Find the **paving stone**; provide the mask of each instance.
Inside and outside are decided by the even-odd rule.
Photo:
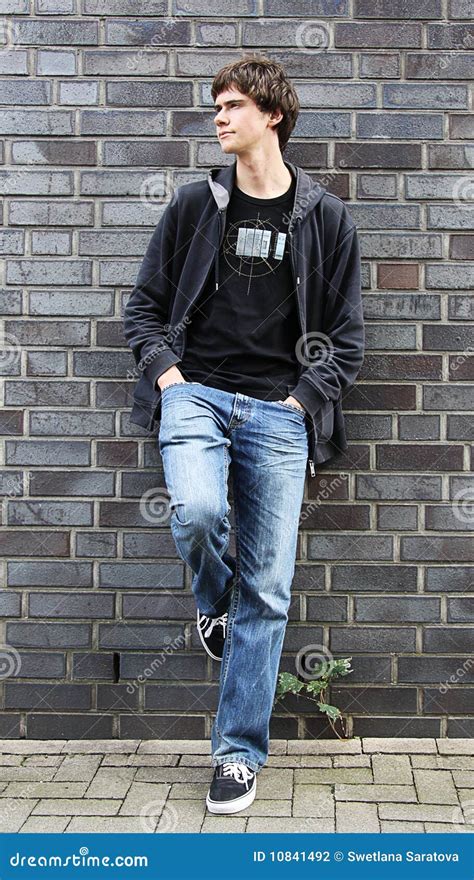
[[[63,833],[71,819],[71,816],[57,815],[40,816],[34,815],[30,815],[26,821],[19,830],[20,833]]]
[[[83,782],[30,782],[26,783],[18,782],[10,782],[0,797],[18,797],[59,798],[63,797],[70,798],[79,798],[83,796],[89,783]]]
[[[133,754],[117,755],[111,754],[103,757],[101,766],[135,766],[139,767],[168,766],[172,767],[178,765],[179,759],[179,755],[157,755]]]
[[[257,796],[249,808],[234,816],[215,816],[206,809],[205,799],[213,774],[209,740],[118,740],[0,741],[7,749],[0,757],[0,832],[124,833],[240,833],[337,833],[474,832],[474,742],[462,739],[376,738],[354,738],[350,740],[272,740],[268,761],[259,774]]]
[[[299,767],[322,768],[328,768],[333,766],[333,758],[329,755],[327,756],[323,755],[319,756],[304,754],[297,756],[286,756],[287,760],[292,757],[300,763],[294,765]],[[358,756],[354,756],[355,760]]]
[[[442,754],[474,755],[474,739],[460,738],[442,738],[436,740],[438,751]]]
[[[91,817],[85,816],[83,817],[74,817],[66,828],[65,833],[142,833],[152,833],[153,829],[144,826],[142,818],[138,816]]]
[[[467,824],[474,832],[474,789],[459,789],[458,796],[462,806],[462,816],[457,817],[459,822]]]
[[[203,783],[204,780],[209,786],[213,776],[213,768],[206,768],[205,772],[202,767],[193,767],[180,766],[176,767],[141,767],[136,770],[135,782],[155,782],[182,783]]]
[[[46,782],[51,781],[57,772],[55,767],[44,767],[20,766],[14,767],[8,766],[2,768],[0,775],[3,782]]]
[[[247,819],[232,815],[226,816],[210,815],[208,812],[201,829],[201,833],[243,833],[246,829]]]
[[[413,779],[409,755],[386,755],[374,754],[372,758],[373,778],[375,783],[413,785]]]
[[[371,756],[362,754],[360,755],[335,755],[332,760],[334,768],[347,767],[371,767]]]
[[[417,768],[440,769],[451,770],[449,769],[474,770],[474,757],[454,755],[413,755],[411,758],[412,767]]]
[[[211,756],[198,755],[192,754],[185,754],[178,757],[178,766],[189,766],[205,768],[212,768],[211,760]],[[175,755],[170,757],[176,757]]]
[[[277,769],[265,767],[258,773],[257,784],[257,789],[258,797],[266,799],[268,798],[276,800],[281,799],[291,799],[293,795],[293,769]]]
[[[458,804],[458,799],[456,789],[453,782],[451,771],[419,769],[413,771],[418,798],[421,803],[444,804]]]
[[[457,811],[457,819],[452,805],[444,807],[442,805],[410,803],[381,803],[379,806],[379,815],[381,819],[426,822],[433,822],[462,824],[459,819],[460,813],[460,807]]]
[[[117,814],[121,805],[121,801],[113,799],[99,799],[95,800],[91,798],[75,799],[59,799],[50,798],[40,800],[32,811],[32,815],[48,815],[67,814],[71,816],[76,815],[108,815],[112,816]]]
[[[247,829],[247,833],[324,833],[334,833],[335,829],[334,819],[328,817],[324,818],[310,817],[307,818],[301,817],[280,818],[252,817],[248,819]]]
[[[470,771],[458,771],[454,770],[452,774],[454,781],[456,786],[460,788],[474,788],[474,770]]]
[[[37,803],[37,799],[5,799],[0,802],[0,829],[1,833],[14,833],[18,831],[25,821]]]
[[[315,755],[322,754],[356,754],[361,753],[362,749],[360,737],[345,741],[335,740],[317,740],[313,739],[299,740],[289,740],[287,754],[311,754]]]
[[[474,833],[474,826],[453,824],[453,825],[439,823],[427,822],[424,823],[426,832],[433,833]]]
[[[256,797],[252,804],[243,811],[241,815],[248,816],[259,816],[264,817],[271,816],[278,817],[291,816],[291,800],[287,799],[260,799],[258,791]]]
[[[324,756],[296,755],[284,755],[280,756],[269,756],[265,767],[272,767],[293,768],[305,766],[324,767],[328,767],[332,766],[331,758]]]
[[[105,740],[68,740],[64,745],[63,752],[76,752],[85,754],[96,753],[131,753],[136,752],[141,740],[113,740],[107,739]]]
[[[295,784],[294,789],[293,808],[292,815],[295,817],[305,817],[334,818],[334,799],[331,785],[311,784]]]
[[[56,771],[53,781],[79,781],[90,782],[93,778],[100,764],[101,760],[101,755],[66,755],[61,765]]]
[[[61,753],[63,750],[67,741],[63,740],[0,740],[0,752],[6,754],[46,754]]]
[[[140,816],[143,811],[151,810],[154,816],[156,810],[156,803],[159,802],[164,804],[170,791],[170,785],[155,783],[141,783],[133,782],[119,811],[120,816]]]
[[[433,738],[371,738],[363,737],[363,751],[367,753],[399,753],[403,754],[412,753],[437,753],[436,740]]]
[[[209,740],[146,740],[140,742],[138,749],[137,754],[151,754],[158,753],[165,754],[169,753],[174,754],[198,754],[211,756],[211,745]]]
[[[23,767],[31,766],[36,767],[54,767],[59,768],[66,759],[62,754],[54,755],[33,755],[25,757],[19,756],[11,756],[19,759]]]
[[[137,772],[136,768],[100,768],[95,775],[85,794],[85,798],[116,798],[123,799],[126,795],[130,787]]]
[[[160,814],[158,823],[156,829],[156,833],[199,833],[203,824],[206,813],[209,815],[204,801],[192,800],[181,800],[177,799],[172,801],[168,800]]]
[[[335,794],[336,800],[355,801],[383,802],[396,800],[404,802],[411,802],[417,800],[416,793],[414,787],[406,785],[362,784],[355,785],[345,784],[335,784]]]
[[[172,783],[169,795],[170,799],[183,799],[187,798],[192,799],[200,799],[205,798],[209,788],[209,782],[199,783]]]
[[[425,831],[423,822],[385,821],[380,822],[382,833],[422,833]]]
[[[314,783],[328,784],[338,782],[359,783],[372,782],[372,770],[369,768],[329,768],[327,769],[294,769],[295,783],[305,784]]]
[[[341,802],[336,804],[336,831],[339,833],[380,833],[380,828],[376,804],[347,803]]]

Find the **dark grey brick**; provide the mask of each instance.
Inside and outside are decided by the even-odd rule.
[[[6,682],[5,687],[4,707],[8,708],[54,710],[62,709],[75,710],[87,710],[91,708],[91,689],[90,685],[70,684],[62,684],[56,683],[53,688],[48,684],[37,683],[33,685],[27,684],[18,684]]]
[[[114,595],[110,593],[97,593],[93,592],[83,593],[62,593],[58,591],[51,593],[36,591],[29,596],[29,617],[64,618],[71,619],[75,618],[92,619],[112,618],[114,613]]]
[[[47,562],[38,561],[34,562],[8,562],[8,585],[12,587],[20,586],[75,587],[92,587],[92,564],[85,562],[66,561],[56,562]],[[30,541],[30,550],[36,550],[34,542]]]
[[[355,614],[354,618],[356,621],[377,622],[385,623],[392,622],[397,623],[401,621],[408,622],[438,622],[440,618],[440,600],[435,598],[417,597],[383,597],[379,598],[372,596],[368,598],[360,597],[355,598]]]
[[[122,563],[101,563],[100,568],[100,586],[104,588],[120,588],[133,589],[148,588],[165,590],[170,589],[182,589],[184,585],[183,580],[183,570],[175,564],[159,563],[138,563],[124,562]]]
[[[89,647],[91,640],[91,625],[85,624],[51,623],[24,622],[7,624],[7,640],[9,644],[18,647],[38,647],[42,648],[77,647]]]
[[[76,713],[44,713],[32,712],[28,714],[26,733],[28,739],[98,739],[112,739],[113,719],[111,715],[96,714],[92,712],[83,715]]]

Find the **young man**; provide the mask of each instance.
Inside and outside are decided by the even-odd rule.
[[[135,393],[131,421],[151,430],[160,422],[158,441],[172,513],[170,525],[179,554],[193,570],[192,588],[197,604],[197,633],[207,653],[221,664],[218,710],[211,734],[213,777],[206,803],[212,813],[235,813],[251,804],[256,794],[256,776],[267,760],[270,722],[295,567],[299,519],[307,466],[314,477],[315,466],[347,448],[340,394],[354,382],[363,360],[364,335],[360,283],[360,260],[356,230],[344,203],[281,155],[298,117],[299,99],[279,64],[254,56],[224,67],[215,77],[211,92],[215,105],[216,132],[223,154],[237,156],[233,164],[210,170],[207,179],[178,187],[153,234],[125,313],[124,330],[141,374]],[[226,478],[232,460],[237,560],[228,553],[230,526]]]

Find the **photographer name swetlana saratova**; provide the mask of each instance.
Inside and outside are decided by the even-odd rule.
[[[344,202],[310,177],[303,169],[285,160],[285,164],[296,181],[294,204],[288,227],[290,258],[301,334],[293,343],[298,351],[299,373],[296,385],[288,391],[306,410],[310,454],[308,459],[311,475],[315,475],[314,465],[327,461],[348,448],[341,402],[341,394],[354,383],[362,364],[365,340],[361,293],[360,253],[356,228]],[[163,372],[183,359],[186,343],[186,318],[214,270],[216,292],[219,287],[219,254],[225,230],[226,212],[235,182],[236,167],[235,163],[222,168],[211,168],[206,179],[182,185],[175,190],[152,236],[124,314],[124,333],[141,374],[135,388],[130,421],[153,432],[160,418],[161,392],[155,381]]]

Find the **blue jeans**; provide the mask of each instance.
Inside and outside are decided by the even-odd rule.
[[[304,409],[277,401],[267,401],[189,381],[171,384],[163,390],[158,441],[172,513],[170,526],[179,555],[193,570],[192,589],[200,612],[213,618],[229,611],[226,639],[220,674],[218,708],[211,734],[212,766],[228,761],[240,761],[258,773],[268,759],[269,730],[294,574],[300,512],[304,491],[308,444]],[[231,460],[233,477],[236,559],[228,553],[230,530],[227,480]]]

